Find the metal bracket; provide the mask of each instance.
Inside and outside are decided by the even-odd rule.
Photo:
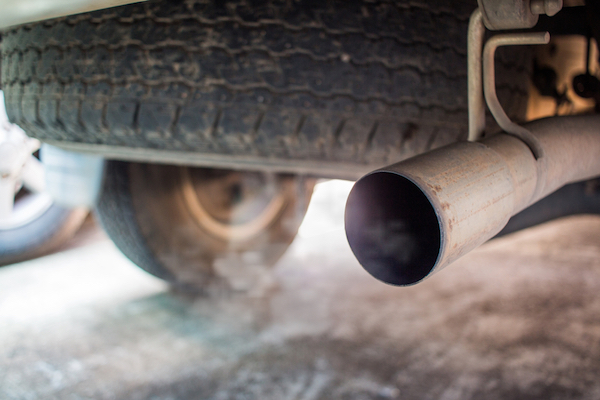
[[[533,135],[526,129],[512,122],[506,114],[499,102],[496,94],[494,56],[496,50],[499,46],[545,44],[549,42],[549,33],[521,33],[497,35],[488,40],[484,48],[485,29],[487,18],[479,7],[471,15],[468,34],[468,83],[469,141],[475,141],[481,138],[485,129],[485,102],[498,125],[507,133],[519,138],[528,145],[537,160],[543,157],[543,150]],[[532,7],[535,15],[541,13],[538,2],[522,2]],[[489,2],[480,1],[480,6]],[[551,11],[556,14],[556,6]],[[516,0],[510,0],[512,5]],[[563,7],[561,1],[558,7]]]
[[[483,51],[483,86],[485,98],[489,109],[492,115],[498,124],[505,132],[518,138],[528,145],[537,160],[543,157],[543,148],[538,142],[537,138],[530,133],[527,129],[511,121],[504,111],[497,97],[495,82],[495,72],[494,57],[496,49],[500,46],[547,44],[550,39],[550,35],[547,31],[542,33],[530,33],[508,34],[497,35],[488,40]]]
[[[478,8],[471,14],[468,31],[468,106],[469,126],[468,141],[475,141],[481,138],[485,129],[485,107],[482,82],[482,53],[485,31],[481,10]]]

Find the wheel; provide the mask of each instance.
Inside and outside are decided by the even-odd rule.
[[[218,165],[238,165],[241,156],[253,156],[253,160],[302,167],[315,165],[314,161],[329,162],[332,177],[345,175],[350,166],[363,166],[362,171],[394,162],[467,137],[467,25],[476,1],[450,0],[377,2],[365,0],[323,1],[152,1],[10,28],[2,34],[3,80],[10,118],[40,139],[104,146],[101,150],[126,156],[128,147],[206,153]],[[530,48],[500,48],[496,64],[498,92],[509,116],[517,121],[524,119],[531,62]]]
[[[0,265],[5,265],[27,260],[43,255],[56,248],[68,240],[79,228],[88,214],[88,209],[65,209],[54,204],[46,194],[35,194],[22,190],[16,197],[13,213],[6,218],[0,219]]]
[[[142,269],[179,287],[189,290],[209,290],[214,287],[226,286],[238,290],[249,290],[269,279],[265,271],[280,258],[294,238],[304,215],[314,186],[314,180],[296,176],[251,172],[242,172],[150,164],[129,163],[113,161],[107,164],[104,185],[97,210],[101,222],[108,234],[122,252]]]

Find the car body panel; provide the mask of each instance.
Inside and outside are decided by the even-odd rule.
[[[58,17],[92,11],[132,3],[140,2],[140,0],[40,0],[0,0],[0,9],[3,11],[0,14],[0,28],[5,28],[11,26]]]

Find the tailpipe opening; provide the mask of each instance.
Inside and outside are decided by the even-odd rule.
[[[361,265],[375,278],[392,285],[405,286],[417,283],[429,275],[436,264],[441,250],[441,228],[435,209],[426,195],[412,180],[393,171],[376,171],[359,180],[354,186],[348,198],[345,214],[345,221],[347,238],[351,248]]]

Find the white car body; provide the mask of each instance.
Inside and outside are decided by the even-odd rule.
[[[135,1],[127,0],[22,0],[18,1],[12,0],[0,0],[0,28],[53,18],[97,10],[131,3],[140,2],[140,0]]]

